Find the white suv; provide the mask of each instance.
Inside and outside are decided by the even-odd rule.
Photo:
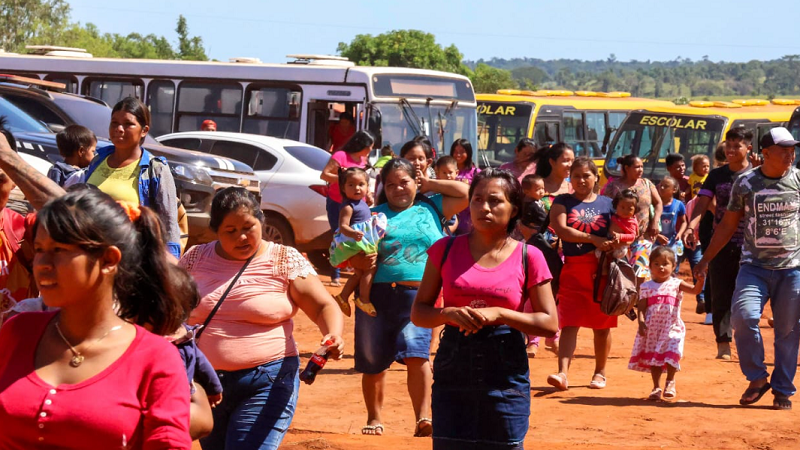
[[[251,166],[260,180],[261,192],[261,207],[265,214],[265,239],[296,247],[308,253],[313,262],[323,264],[318,258],[329,248],[331,237],[325,205],[327,186],[319,177],[331,155],[320,148],[296,141],[259,135],[228,132],[207,132],[198,131],[167,134],[156,138],[161,144],[235,159]]]

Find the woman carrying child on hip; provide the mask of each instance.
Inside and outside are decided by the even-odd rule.
[[[677,396],[675,375],[680,369],[679,363],[683,353],[685,334],[685,326],[680,316],[681,304],[683,293],[698,294],[702,289],[704,278],[699,278],[697,284],[693,285],[673,276],[677,260],[675,252],[667,247],[659,246],[652,251],[650,257],[651,280],[644,282],[640,287],[638,310],[639,327],[628,366],[631,370],[650,372],[653,380],[653,389],[647,399],[655,401],[662,399],[673,401]],[[665,389],[661,389],[661,375],[666,368],[667,373]]]
[[[387,222],[386,216],[380,212],[373,216],[365,200],[368,189],[367,173],[362,168],[352,167],[339,171],[339,186],[343,199],[339,212],[339,226],[334,235],[330,250],[330,262],[335,267],[343,267],[351,257],[360,253],[377,254],[378,244],[385,234]],[[377,313],[370,301],[370,293],[376,267],[366,271],[355,269],[354,275],[348,280],[340,294],[333,297],[345,315],[350,316],[352,311],[349,302],[350,295],[359,287],[359,296],[354,299],[354,305],[373,318]]]

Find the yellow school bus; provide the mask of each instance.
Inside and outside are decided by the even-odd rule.
[[[513,160],[516,143],[523,138],[531,138],[540,146],[562,141],[571,145],[577,156],[584,155],[594,158],[598,166],[602,168],[606,146],[614,132],[622,122],[629,111],[659,106],[674,106],[673,102],[633,97],[628,92],[607,92],[547,90],[531,91],[504,89],[494,94],[477,94],[478,134],[478,154],[483,165],[495,166]]]
[[[633,111],[628,115],[613,138],[605,159],[604,171],[607,176],[618,176],[620,172],[616,158],[629,154],[635,154],[643,160],[645,177],[655,181],[666,175],[665,159],[667,154],[678,153],[684,155],[687,161],[687,175],[691,173],[691,165],[688,161],[693,155],[706,154],[713,162],[713,155],[718,144],[724,140],[725,132],[734,127],[746,127],[754,132],[753,148],[757,152],[759,139],[770,129],[782,125],[789,120],[797,105],[796,100],[776,99],[771,101],[763,100],[734,100],[730,102],[693,101],[686,105],[677,105],[670,107],[656,107]]]

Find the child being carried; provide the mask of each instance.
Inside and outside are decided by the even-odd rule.
[[[635,216],[636,209],[639,199],[638,195],[631,189],[625,189],[617,194],[612,203],[615,211],[611,218],[611,223],[609,229],[609,238],[613,240],[614,248],[610,255],[614,259],[628,258],[628,248],[637,238],[639,234],[639,229],[638,222]],[[598,259],[602,252],[598,249],[595,253]],[[603,274],[607,274],[608,269],[607,264],[603,269]]]
[[[347,265],[350,258],[360,253],[376,254],[379,242],[385,235],[387,219],[383,213],[372,214],[365,200],[368,189],[367,173],[362,169],[355,167],[345,169],[340,169],[339,178],[339,188],[343,197],[339,215],[339,226],[334,235],[330,250],[330,262],[335,267],[342,267]],[[360,295],[354,299],[355,305],[365,313],[373,317],[378,314],[370,300],[370,292],[375,270],[365,271],[356,269],[354,275],[348,280],[340,294],[333,297],[346,316],[351,316],[349,298],[359,286]]]

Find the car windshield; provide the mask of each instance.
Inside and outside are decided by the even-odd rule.
[[[94,132],[97,137],[109,138],[109,127],[111,116],[111,108],[105,105],[89,100],[80,97],[67,95],[57,95],[54,100],[58,106],[66,112],[75,123],[85,126]],[[145,139],[145,144],[158,144],[149,134]]]
[[[515,146],[521,139],[527,137],[530,127],[531,113],[535,104],[504,103],[496,102],[483,102],[478,104],[478,147],[495,166],[513,160]]]
[[[47,133],[51,132],[48,128],[5,99],[0,96],[0,116],[5,118],[7,129],[12,132],[26,132]]]
[[[618,131],[606,159],[606,169],[609,175],[619,176],[618,158],[632,153],[642,159],[644,166],[644,176],[653,179],[666,175],[665,158],[669,153],[680,153],[688,160],[695,155],[702,154],[712,157],[717,145],[721,142],[725,119],[716,117],[660,113],[636,112],[630,114]],[[691,172],[690,164],[687,164],[687,174]]]
[[[370,116],[369,130],[375,133],[379,138],[375,146],[375,152],[372,156],[378,155],[382,146],[391,145],[395,153],[399,153],[401,146],[418,135],[424,135],[431,136],[431,140],[438,156],[448,153],[451,145],[455,140],[463,138],[470,140],[474,148],[477,144],[476,139],[476,115],[475,108],[469,107],[433,105],[429,108],[425,105],[402,103],[378,103],[373,105],[374,110]]]
[[[322,171],[330,159],[330,154],[327,152],[319,148],[311,146],[284,146],[283,148],[292,156],[310,168],[315,170]]]

